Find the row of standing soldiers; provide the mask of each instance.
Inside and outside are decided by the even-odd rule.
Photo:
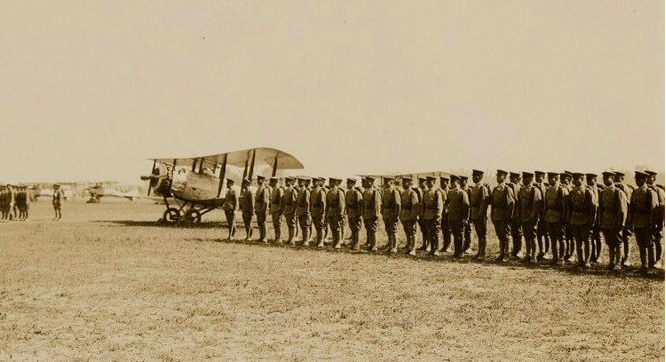
[[[388,240],[387,251],[394,253],[400,248],[397,237],[398,223],[402,224],[406,239],[405,252],[416,255],[417,224],[421,232],[423,243],[419,249],[435,256],[448,251],[453,240],[454,258],[470,252],[472,225],[480,244],[474,259],[484,260],[486,256],[488,210],[500,244],[498,261],[521,257],[527,263],[550,259],[556,265],[577,257],[580,266],[588,267],[600,258],[602,234],[609,249],[609,269],[629,265],[630,237],[635,232],[641,256],[642,270],[658,265],[662,252],[661,246],[664,215],[664,189],[654,185],[656,173],[649,171],[636,173],[637,188],[623,184],[624,174],[604,172],[604,186],[597,185],[597,175],[566,172],[547,174],[539,171],[518,173],[497,170],[497,185],[493,188],[483,181],[484,172],[472,170],[473,187],[467,186],[467,176],[439,176],[439,187],[435,176],[419,177],[417,187],[412,177],[401,177],[403,189],[399,189],[395,178],[383,178],[383,188],[374,187],[374,177],[364,177],[360,189],[356,179],[348,178],[346,191],[341,188],[342,179],[330,178],[328,188],[324,178],[286,177],[284,186],[278,185],[279,179],[271,178],[267,186],[263,176],[257,177],[257,190],[252,192],[249,179],[243,180],[240,195],[235,190],[233,180],[228,180],[224,207],[229,225],[229,239],[235,234],[235,211],[241,208],[247,239],[252,236],[251,219],[256,214],[260,234],[259,241],[267,242],[266,219],[271,215],[275,233],[274,241],[281,242],[281,222],[285,219],[288,231],[288,244],[295,244],[299,225],[302,236],[302,244],[307,246],[312,240],[312,227],[315,231],[314,242],[323,247],[326,230],[330,228],[335,248],[341,248],[345,220],[351,231],[351,249],[359,250],[359,235],[363,224],[366,231],[366,247],[373,252],[377,250],[376,232],[379,219],[383,220]],[[525,253],[522,252],[522,239],[525,239]]]
[[[12,220],[23,221],[28,218],[30,203],[29,190],[27,186],[17,185],[0,185],[0,210],[2,214],[2,221],[4,222]]]

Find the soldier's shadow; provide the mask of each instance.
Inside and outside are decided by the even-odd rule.
[[[562,266],[553,266],[547,261],[531,264],[518,261],[494,262],[492,258],[488,257],[482,262],[471,260],[471,256],[465,256],[461,258],[454,258],[451,253],[440,256],[430,256],[426,253],[419,251],[416,256],[409,255],[403,251],[396,253],[390,253],[380,250],[375,252],[367,251],[362,247],[358,251],[349,249],[348,243],[339,249],[334,249],[330,243],[321,248],[314,245],[304,246],[299,242],[294,245],[273,242],[263,243],[252,241],[235,239],[231,240],[223,239],[190,238],[186,241],[228,243],[252,247],[287,248],[297,250],[364,256],[372,255],[373,257],[391,259],[399,258],[418,262],[467,264],[487,266],[498,266],[516,270],[552,270],[553,272],[566,273],[577,276],[586,277],[592,276],[610,278],[635,278],[653,280],[664,280],[665,275],[664,270],[659,269],[652,271],[646,275],[638,273],[638,268],[632,267],[617,271],[607,271],[605,265],[598,264],[586,270],[571,264],[566,264]]]

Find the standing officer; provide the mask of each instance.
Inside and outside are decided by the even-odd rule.
[[[302,246],[308,246],[310,239],[309,233],[310,227],[312,221],[311,217],[310,198],[309,179],[305,177],[298,177],[299,191],[296,206],[296,214],[302,233]]]
[[[240,198],[240,208],[242,212],[242,217],[246,234],[245,240],[250,240],[253,232],[251,225],[251,223],[255,208],[255,200],[253,192],[250,188],[251,182],[249,179],[244,179],[242,182],[242,186]]]
[[[632,193],[632,199],[629,205],[627,222],[632,224],[633,228],[639,248],[641,262],[640,273],[647,273],[648,269],[653,267],[655,263],[655,258],[653,246],[654,230],[654,225],[658,215],[658,196],[656,192],[647,186],[646,181],[650,177],[646,172],[635,171],[635,182],[638,187]]]
[[[380,216],[382,205],[382,197],[380,192],[374,186],[375,178],[368,176],[364,178],[363,188],[364,186],[363,199],[363,220],[366,230],[366,245],[370,251],[377,251],[376,234],[378,220]]]
[[[61,209],[61,203],[64,198],[64,194],[61,189],[59,184],[54,184],[54,188],[52,202],[55,212],[55,216],[54,220],[59,220],[62,218]],[[10,190],[10,203],[13,197],[13,192],[10,185],[9,192]],[[10,220],[11,218],[11,208],[9,212],[10,214]],[[9,206],[13,206],[11,202]]]
[[[326,196],[326,216],[331,233],[334,246],[335,249],[341,249],[342,233],[342,222],[344,215],[344,209],[346,204],[344,191],[338,187],[341,180],[336,178],[330,178],[329,183],[331,187]]]
[[[572,260],[575,248],[575,244],[573,239],[573,235],[568,215],[567,215],[565,219],[565,227],[564,234],[565,244],[564,261],[571,262]],[[560,174],[560,182],[562,186],[566,188],[569,193],[571,192],[572,188],[572,182],[573,174],[569,171],[565,171]]]
[[[284,187],[278,184],[278,178],[274,177],[271,177],[269,182],[270,182],[271,191],[270,200],[270,212],[273,225],[274,229],[274,242],[278,243],[282,243],[281,234],[281,221],[284,208],[283,200],[284,192]]]
[[[470,249],[471,245],[471,230],[472,226],[469,222],[469,214],[468,217],[468,222],[463,225],[463,235],[464,239],[463,246],[463,253],[467,253],[471,251]],[[467,193],[468,198],[471,202],[471,187],[468,186],[468,177],[466,176],[460,175],[460,189]]]
[[[621,250],[622,246],[622,234],[625,225],[628,209],[626,194],[617,187],[613,183],[614,172],[603,172],[603,181],[606,187],[602,193],[600,205],[601,222],[600,226],[606,243],[609,249],[609,260],[608,270],[617,270],[621,269],[621,264],[622,254]]]
[[[519,259],[521,255],[522,243],[522,236],[523,236],[519,212],[518,206],[514,207],[514,211],[511,222],[511,226],[510,226],[512,238],[513,243],[511,251],[511,257],[515,259]],[[515,172],[511,172],[509,177],[510,181],[507,185],[512,189],[514,197],[517,199],[520,193],[521,186],[520,183],[521,175]]]
[[[439,251],[443,253],[448,253],[452,238],[451,230],[448,221],[448,197],[450,178],[444,175],[440,177],[440,188],[434,190],[442,194],[443,205],[443,209],[441,217],[441,224],[438,228],[437,233],[437,242],[439,239],[439,229],[441,228],[442,237],[443,237],[442,247]]]
[[[510,225],[514,211],[515,203],[515,198],[512,188],[508,186],[505,182],[508,172],[498,169],[496,175],[498,184],[493,190],[491,200],[491,217],[500,245],[499,255],[496,260],[498,262],[503,262],[508,255],[508,249],[511,242],[511,230]]]
[[[534,174],[527,172],[523,172],[522,177],[523,186],[520,188],[517,205],[518,212],[522,234],[525,238],[526,246],[526,254],[523,261],[527,263],[537,263],[536,238],[537,224],[543,209],[542,195],[540,189],[536,186],[532,184],[534,178]]]
[[[263,243],[267,243],[267,238],[266,217],[270,201],[270,192],[268,188],[264,185],[265,180],[265,176],[257,176],[257,183],[258,187],[255,196],[255,211],[257,218],[257,222],[260,234],[258,241]]]
[[[599,209],[600,197],[601,193],[597,184],[597,175],[592,173],[586,173],[586,180],[587,186],[594,196],[597,201],[597,211],[591,233],[590,238],[591,249],[590,252],[590,263],[596,263],[600,255],[602,245],[599,225],[600,221]]]
[[[544,180],[546,175],[544,171],[534,171],[535,178],[535,182],[534,186],[538,188],[541,194],[543,207],[539,215],[539,220],[537,224],[537,240],[539,252],[536,259],[539,261],[545,260],[550,248],[550,242],[547,230],[547,224],[545,220],[546,209],[545,208],[545,197],[547,188],[547,184]]]
[[[558,183],[559,174],[555,172],[548,172],[548,176],[549,186],[546,191],[545,200],[546,215],[545,219],[547,223],[548,234],[551,242],[552,260],[552,265],[562,265],[564,262],[565,244],[564,240],[565,234],[565,225],[567,221],[568,209],[568,188],[564,185]]]
[[[235,234],[236,230],[236,212],[239,208],[239,197],[234,187],[234,181],[230,179],[227,179],[227,191],[225,195],[225,200],[223,206],[223,208],[228,226],[229,231],[227,240],[231,240]]]
[[[657,215],[655,220],[653,234],[655,263],[652,267],[660,268],[661,266],[663,233],[665,214],[665,194],[663,189],[656,186],[655,185],[657,173],[656,172],[648,170],[644,172],[649,176],[647,180],[648,187],[655,191],[658,197],[658,208]]]
[[[416,223],[418,219],[419,211],[419,199],[416,190],[412,187],[413,179],[410,177],[403,177],[402,180],[403,191],[400,197],[401,208],[400,209],[400,220],[403,226],[406,238],[407,248],[408,255],[416,256],[416,241],[415,237],[416,233]]]
[[[1,184],[0,185],[0,211],[2,214],[1,219],[0,219],[2,222],[6,221],[7,214],[6,209],[7,202],[6,193],[6,186]]]
[[[475,184],[471,191],[470,202],[470,219],[474,227],[477,237],[479,245],[477,254],[473,258],[473,260],[485,260],[487,241],[487,211],[490,200],[490,195],[489,186],[481,183],[484,172],[479,170],[472,170],[472,179]]]
[[[285,177],[285,188],[284,193],[282,198],[283,212],[285,217],[285,221],[288,228],[288,238],[287,242],[291,245],[295,244],[294,237],[295,239],[296,222],[296,218],[295,213],[296,209],[296,205],[298,194],[293,185],[293,182],[296,180],[292,177]]]
[[[318,177],[313,179],[314,187],[310,195],[310,199],[312,222],[316,233],[315,242],[317,243],[317,247],[324,247],[324,238],[323,234],[326,221],[325,215],[327,196],[324,188],[325,178]]]
[[[392,177],[384,177],[384,192],[382,198],[382,216],[384,223],[388,241],[387,250],[390,253],[397,253],[398,246],[397,235],[397,227],[401,210],[401,196],[399,190],[395,187],[394,178]]]
[[[448,206],[448,223],[453,237],[454,245],[454,258],[458,258],[462,257],[463,251],[463,231],[464,225],[469,223],[469,200],[467,192],[460,189],[460,177],[456,175],[451,175],[449,191],[447,194]]]
[[[623,254],[622,259],[622,264],[625,268],[631,266],[629,259],[630,252],[631,246],[630,240],[633,234],[632,224],[626,223],[622,232],[622,250]],[[614,177],[614,181],[617,187],[625,193],[627,199],[628,207],[631,201],[633,189],[635,188],[631,185],[625,184],[624,181],[625,174],[621,172],[615,172]]]
[[[359,250],[359,235],[361,227],[361,221],[363,214],[363,195],[356,187],[357,180],[353,178],[347,178],[347,191],[345,197],[345,213],[347,216],[348,222],[351,232],[351,242],[350,249],[355,250]]]
[[[423,196],[427,190],[426,179],[425,177],[418,177],[419,186],[414,188],[419,198],[418,214],[418,218],[417,223],[419,227],[422,237],[422,246],[418,249],[425,252],[429,251],[429,242],[427,236],[427,227],[423,216],[424,212],[423,203]]]
[[[428,176],[426,179],[427,190],[424,195],[423,200],[424,215],[423,216],[426,228],[426,237],[431,248],[429,256],[436,256],[440,255],[439,250],[439,240],[440,226],[442,222],[442,216],[444,209],[444,204],[445,200],[443,198],[445,194],[438,189],[435,188],[436,177]]]
[[[578,262],[578,266],[588,268],[590,267],[591,250],[590,243],[590,236],[597,214],[598,202],[593,191],[583,183],[584,174],[580,173],[573,173],[573,187],[569,194],[570,210],[569,222],[571,226],[573,235],[576,245],[576,250]]]

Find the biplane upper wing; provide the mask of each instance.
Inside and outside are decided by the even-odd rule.
[[[192,166],[195,162],[200,163],[203,158],[203,166],[213,166],[225,164],[234,166],[242,167],[254,157],[255,164],[264,164],[281,169],[300,169],[304,168],[303,164],[294,156],[286,152],[272,148],[260,147],[249,149],[202,156],[179,158],[155,158],[149,159],[160,163],[173,166]]]

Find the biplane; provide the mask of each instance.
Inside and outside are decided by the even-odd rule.
[[[283,151],[272,148],[261,147],[249,149],[203,156],[180,158],[159,158],[149,159],[154,162],[150,176],[141,176],[141,180],[150,180],[148,191],[149,198],[152,190],[155,195],[163,198],[166,208],[160,221],[168,224],[184,222],[191,223],[200,223],[203,215],[211,211],[222,207],[224,203],[222,192],[227,178],[236,179],[238,186],[244,178],[252,179],[253,175],[258,174],[272,177],[276,176],[278,170],[304,169],[302,163],[292,155]]]
[[[102,197],[109,197],[124,198],[133,201],[139,196],[138,191],[135,187],[126,185],[106,185],[106,186],[102,183],[98,183],[89,187],[85,190],[90,196],[87,203],[99,203]]]

